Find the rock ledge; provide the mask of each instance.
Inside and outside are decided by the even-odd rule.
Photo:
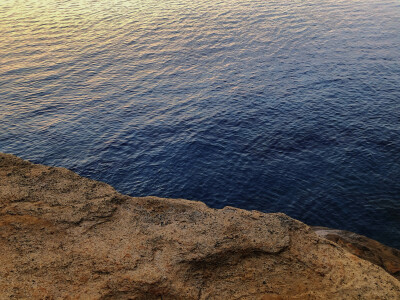
[[[242,299],[400,299],[400,282],[380,267],[353,255],[337,244],[319,236],[308,226],[283,214],[267,214],[255,211],[247,211],[229,207],[219,210],[208,208],[204,203],[178,199],[164,199],[153,197],[134,198],[119,194],[109,185],[81,177],[69,170],[33,164],[11,155],[0,154],[0,299]]]

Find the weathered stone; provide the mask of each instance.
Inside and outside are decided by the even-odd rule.
[[[383,268],[390,274],[400,280],[400,251],[382,244],[376,241],[355,233],[343,230],[337,230],[324,227],[312,227],[315,232],[320,236],[325,238],[338,244],[346,250],[355,255],[361,258],[369,261]]]
[[[121,195],[108,185],[85,178],[65,169],[33,164],[11,155],[0,153],[0,298],[37,299],[400,299],[400,282],[376,265],[352,255],[337,244],[317,236],[310,227],[283,214],[267,214],[255,211],[247,211],[229,207],[219,210],[208,208],[204,203],[178,199],[164,199],[153,197],[138,198]]]

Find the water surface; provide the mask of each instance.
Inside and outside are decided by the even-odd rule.
[[[38,163],[67,167],[83,175],[109,183],[121,192],[136,196],[152,195],[199,200],[218,208],[228,205],[267,212],[282,212],[310,224],[352,230],[400,249],[400,2],[396,0],[373,1],[293,0],[268,1],[250,0],[195,1],[183,0],[143,1],[81,0],[62,1],[58,0],[1,0],[0,5],[0,151],[15,154]]]

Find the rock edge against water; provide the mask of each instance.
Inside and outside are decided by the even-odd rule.
[[[376,241],[355,233],[343,230],[339,230],[323,227],[318,227],[316,226],[311,228],[320,236],[336,243],[349,252],[361,258],[369,261],[383,268],[390,274],[400,280],[400,251],[396,249],[384,245]]]
[[[200,202],[177,199],[164,199],[153,197],[136,198],[119,194],[110,185],[81,177],[66,169],[33,164],[9,154],[0,154],[0,299],[400,299],[400,282],[380,267],[353,255],[338,244],[318,236],[310,227],[281,213],[270,214],[227,207],[220,210],[212,209]]]

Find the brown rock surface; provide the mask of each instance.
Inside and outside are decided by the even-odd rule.
[[[283,214],[267,214],[255,211],[246,211],[229,207],[219,210],[209,208],[203,203],[177,199],[162,199],[154,197],[135,198],[122,195],[106,184],[81,177],[66,169],[35,165],[11,155],[0,153],[0,299],[235,299],[400,299],[400,282],[379,267],[351,254],[338,245],[316,235],[310,227]]]
[[[320,236],[325,238],[338,244],[346,250],[355,255],[371,262],[381,267],[400,281],[400,251],[382,244],[376,241],[355,233],[343,230],[337,230],[324,227],[312,227],[315,232]]]

